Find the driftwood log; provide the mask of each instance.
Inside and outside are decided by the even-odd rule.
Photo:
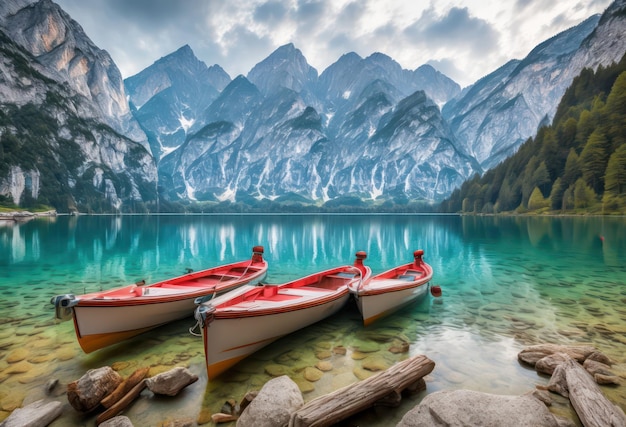
[[[364,380],[339,389],[333,392],[310,401],[292,415],[289,423],[289,427],[317,427],[330,426],[379,402],[399,402],[403,390],[412,388],[416,383],[423,382],[423,377],[433,371],[436,363],[423,355],[419,355],[400,362],[383,371]]]
[[[107,420],[114,417],[127,407],[143,390],[147,386],[146,379],[142,379],[139,383],[134,386],[128,393],[96,418],[96,426]]]
[[[576,360],[564,355],[567,360],[557,366],[548,385],[548,389],[564,396],[568,397],[582,424],[586,427],[626,427],[626,416],[622,409],[610,402],[605,396],[590,374]]]
[[[119,384],[117,388],[100,402],[105,408],[109,408],[118,401],[122,398],[135,386],[142,380],[146,377],[150,369],[149,367],[145,367],[139,369],[132,373],[129,377]]]

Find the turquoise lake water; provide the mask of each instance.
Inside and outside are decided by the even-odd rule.
[[[392,426],[428,393],[449,389],[466,389],[503,394],[524,394],[549,380],[517,362],[517,354],[527,345],[548,342],[562,344],[592,344],[616,361],[612,371],[623,377],[625,385],[601,388],[613,402],[626,409],[626,218],[574,217],[486,217],[406,215],[264,215],[190,216],[91,216],[43,218],[19,224],[0,221],[0,421],[15,408],[42,398],[53,398],[66,404],[62,415],[51,426],[94,425],[96,414],[77,414],[63,394],[66,384],[81,377],[89,369],[109,365],[126,377],[139,368],[149,366],[151,375],[179,366],[187,367],[201,378],[174,398],[156,397],[146,390],[124,413],[137,426],[160,426],[162,421],[206,419],[229,399],[240,400],[248,390],[261,388],[271,377],[267,372],[288,374],[301,388],[305,402],[373,374],[363,366],[386,366],[420,353],[436,362],[435,370],[426,377],[427,391],[405,398],[399,408],[374,408],[341,424],[348,426]],[[254,245],[263,245],[270,267],[267,281],[278,283],[338,265],[351,264],[357,251],[365,250],[374,273],[411,261],[413,250],[424,249],[424,259],[435,269],[432,283],[442,286],[442,298],[428,297],[365,329],[354,304],[331,318],[293,334],[256,353],[213,382],[206,379],[201,339],[187,332],[195,323],[192,316],[115,346],[85,355],[76,342],[72,322],[55,322],[51,296],[71,292],[78,294],[133,283],[141,279],[151,282],[182,274],[187,267],[196,270],[249,258]],[[322,357],[333,367],[314,382],[303,379],[304,368],[316,365]],[[554,413],[573,417],[563,399],[555,398]],[[408,341],[408,353],[391,353],[389,347]],[[325,358],[330,348],[344,346],[348,353]],[[59,383],[50,396],[45,393],[46,383],[56,378]]]

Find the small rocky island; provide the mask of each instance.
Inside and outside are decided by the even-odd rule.
[[[533,425],[539,427],[572,427],[577,425],[574,421],[553,414],[549,409],[553,399],[551,393],[555,393],[567,399],[584,427],[626,427],[626,415],[622,409],[608,400],[599,385],[619,387],[625,378],[611,371],[612,361],[592,346],[541,344],[525,348],[518,355],[519,362],[535,368],[538,373],[552,376],[547,386],[539,387],[520,396],[497,395],[469,390],[447,390],[430,393],[416,406],[405,415],[395,427],[411,427],[436,425],[467,426]],[[298,385],[286,375],[278,376],[265,383],[261,390],[248,392],[239,402],[225,402],[221,412],[197,421],[197,425],[236,422],[237,427],[315,427],[332,426],[371,406],[398,406],[404,394],[418,392],[426,389],[424,377],[435,369],[435,362],[421,354],[406,359],[372,376],[305,403]],[[65,395],[73,408],[82,413],[99,412],[95,424],[106,427],[133,427],[129,417],[120,415],[146,387],[154,394],[174,396],[199,378],[182,366],[148,378],[149,367],[138,369],[125,380],[109,366],[89,371],[81,378],[67,385]],[[1,423],[0,427],[34,426],[46,427],[62,414],[63,402],[41,400],[16,410]],[[52,380],[46,386],[52,389],[58,386],[58,381]]]

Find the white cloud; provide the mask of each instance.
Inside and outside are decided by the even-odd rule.
[[[56,0],[80,24],[95,44],[109,52],[125,77],[135,74],[185,44],[189,44],[198,58],[209,65],[219,64],[233,77],[240,74],[246,75],[254,65],[267,57],[278,47],[292,42],[320,73],[345,53],[353,51],[364,57],[376,52],[386,53],[407,69],[414,69],[428,62],[464,86],[470,84],[512,59],[521,59],[541,42],[607,8],[611,0],[579,1],[575,3],[564,0],[521,0],[506,2],[499,0],[432,0],[428,3],[411,0],[184,0]]]

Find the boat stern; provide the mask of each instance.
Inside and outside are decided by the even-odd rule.
[[[76,298],[74,294],[64,294],[52,297],[50,302],[55,306],[55,318],[63,321],[70,320],[73,316],[73,312],[72,308],[80,301]]]

